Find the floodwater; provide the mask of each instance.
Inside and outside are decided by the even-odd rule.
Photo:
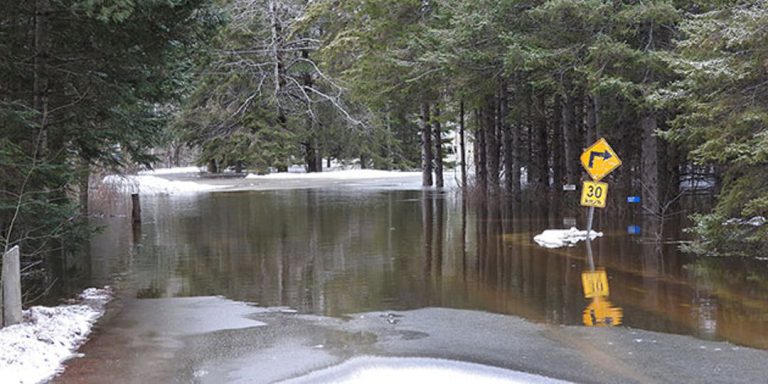
[[[605,235],[592,242],[594,273],[583,281],[590,265],[585,242],[569,248],[549,249],[538,246],[532,237],[548,228],[586,227],[585,209],[560,209],[557,204],[506,204],[496,201],[472,202],[463,200],[459,194],[448,192],[358,188],[209,193],[177,196],[142,197],[143,223],[134,231],[126,217],[111,218],[84,258],[69,260],[57,270],[59,286],[74,291],[86,285],[105,285],[117,274],[135,298],[159,298],[215,296],[265,307],[288,307],[301,313],[342,318],[350,314],[375,311],[403,311],[431,307],[479,311],[520,317],[535,323],[574,326],[608,325],[682,335],[768,350],[768,254],[749,258],[717,258],[692,256],[678,251],[682,223],[672,218],[662,225],[631,213],[620,218],[597,215],[594,227]]]

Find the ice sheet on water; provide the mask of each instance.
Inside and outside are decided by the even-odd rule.
[[[550,229],[544,230],[541,234],[534,236],[534,241],[540,246],[548,248],[559,248],[565,246],[573,246],[580,241],[587,240],[587,231],[583,231],[573,227],[569,229]],[[603,232],[597,232],[593,230],[590,234],[590,239],[603,236]]]
[[[332,367],[310,373],[310,374],[283,382],[287,384],[322,383],[360,383],[364,384],[377,383],[387,384],[426,383],[475,383],[479,384],[516,383],[554,384],[567,382],[536,375],[494,367],[458,361],[430,358],[357,357]]]
[[[24,321],[19,324],[0,329],[0,377],[3,383],[35,383],[43,381],[56,374],[64,361],[74,356],[74,352],[86,339],[94,322],[103,314],[105,305],[111,298],[111,292],[108,287],[103,289],[89,288],[70,304],[53,307],[34,306],[24,311]]]

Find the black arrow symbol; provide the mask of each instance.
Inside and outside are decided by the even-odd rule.
[[[594,159],[595,157],[599,157],[603,158],[604,161],[609,159],[612,157],[611,153],[607,150],[603,151],[605,152],[599,152],[591,151],[590,153],[590,157],[588,167],[591,168],[593,167]]]

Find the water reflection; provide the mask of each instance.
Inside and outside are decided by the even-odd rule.
[[[457,194],[428,191],[349,190],[317,190],[223,193],[145,199],[140,248],[129,267],[139,297],[219,295],[266,306],[289,306],[302,312],[336,316],[365,311],[411,309],[431,306],[479,310],[516,315],[538,322],[578,325],[585,323],[585,303],[581,272],[590,269],[584,244],[571,248],[548,250],[533,244],[532,237],[546,228],[562,228],[564,220],[575,219],[583,228],[586,217],[578,211],[562,211],[557,200],[520,205],[499,198],[473,203]],[[667,222],[659,228],[632,215],[619,219],[600,213],[595,219],[595,227],[606,234],[592,244],[595,264],[609,271],[610,294],[587,303],[591,324],[610,323],[663,332],[689,334],[708,339],[725,339],[740,344],[768,348],[768,268],[768,262],[752,259],[706,259],[680,254],[671,239],[679,239],[679,223]],[[99,250],[91,266],[110,265],[109,256],[116,247],[129,246],[132,235],[129,223],[122,233],[126,241],[107,236],[97,240]],[[627,235],[627,225],[642,225],[642,236]],[[663,232],[661,237],[646,235]]]
[[[621,325],[623,316],[623,310],[619,307],[613,306],[609,300],[610,290],[608,275],[605,268],[595,266],[591,240],[587,238],[586,243],[588,264],[589,268],[581,273],[582,285],[585,299],[591,299],[590,303],[584,311],[583,316],[583,322],[585,326],[614,326]]]

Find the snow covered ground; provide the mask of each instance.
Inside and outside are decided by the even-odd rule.
[[[419,172],[407,172],[361,169],[355,169],[353,170],[342,170],[330,172],[312,173],[276,173],[264,175],[260,175],[250,174],[246,176],[246,179],[256,180],[261,179],[267,180],[282,179],[324,179],[341,180],[397,178],[408,177],[417,177],[422,174]]]
[[[319,173],[306,173],[298,172],[276,173],[265,175],[248,174],[245,178],[246,182],[238,178],[215,180],[198,179],[201,181],[178,180],[174,179],[174,175],[200,173],[202,169],[195,167],[184,167],[143,171],[136,175],[109,175],[103,178],[102,182],[124,193],[138,193],[146,195],[167,195],[206,192],[227,189],[233,190],[242,189],[255,189],[295,187],[317,187],[333,185],[340,182],[345,183],[353,182],[357,180],[368,183],[378,180],[420,180],[421,172],[408,172],[362,169],[343,169]],[[447,172],[446,175],[446,187],[452,187],[455,183]]]
[[[137,193],[149,195],[190,193],[211,191],[224,187],[219,185],[212,185],[188,181],[170,180],[156,176],[139,174],[123,176],[119,175],[108,175],[101,181],[105,184],[112,186],[125,193]],[[164,170],[157,170],[162,174],[169,174],[174,172],[164,172]]]
[[[103,315],[106,304],[112,297],[110,288],[101,289],[91,288],[87,289],[71,304],[54,307],[35,306],[24,311],[24,322],[0,329],[0,376],[2,383],[38,383],[48,379],[61,371],[63,362],[76,356],[75,351],[86,339],[94,322]]]
[[[203,167],[177,167],[175,168],[160,168],[151,170],[147,170],[138,172],[139,175],[159,175],[178,174],[201,173],[207,170]]]
[[[397,383],[401,384],[410,383],[474,383],[478,384],[515,383],[546,384],[568,383],[562,381],[531,374],[471,363],[450,360],[430,358],[409,358],[357,357],[336,366],[317,371],[305,376],[282,382],[286,384],[321,383],[358,383],[369,384],[380,383],[384,384]]]
[[[570,229],[549,229],[534,237],[534,241],[540,246],[548,248],[559,248],[565,246],[573,246],[580,241],[586,240],[587,236],[587,231],[582,231],[572,226]],[[603,236],[602,232],[591,231],[590,235],[590,239]]]

